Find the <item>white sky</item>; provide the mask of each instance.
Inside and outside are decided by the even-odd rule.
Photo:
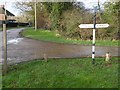
[[[5,4],[6,1],[6,9],[10,11],[12,13],[16,15],[20,14],[19,13],[19,12],[16,8],[15,10],[14,4],[15,2],[20,1],[28,1],[26,0],[0,0],[0,5],[1,5]],[[76,1],[83,2],[84,3],[86,7],[91,8],[94,6],[92,5],[96,3],[97,5],[98,0],[78,0]],[[100,4],[102,4],[106,1],[108,0],[99,0]],[[67,0],[63,0],[65,1]],[[69,1],[70,0],[68,0],[68,1]]]

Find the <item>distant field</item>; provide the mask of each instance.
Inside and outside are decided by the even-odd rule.
[[[96,64],[94,65],[91,64],[91,58],[70,59],[49,59],[48,62],[46,62],[42,60],[32,61],[23,63],[13,66],[10,67],[9,70],[8,74],[2,77],[3,83],[2,82],[3,88],[116,88],[118,87],[118,58],[116,58],[112,57],[110,62],[106,62],[105,63],[104,58],[97,58],[96,60]],[[117,89],[113,89],[115,90]]]
[[[87,45],[92,45],[92,39],[91,41],[87,40],[77,40],[73,39],[75,40],[68,38],[62,37],[57,33],[52,31],[44,30],[39,30],[35,31],[34,29],[30,28],[25,28],[27,29],[23,31],[22,34],[24,36],[30,38],[39,40],[48,41],[60,43],[74,44]],[[101,46],[118,46],[118,42],[120,41],[117,40],[113,41],[109,40],[96,40],[96,45]]]

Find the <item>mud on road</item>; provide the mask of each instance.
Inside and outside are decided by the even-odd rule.
[[[76,58],[87,57],[91,57],[92,50],[91,52],[92,46],[73,45],[71,44],[64,44],[49,42],[39,41],[26,38],[21,38],[19,34],[24,28],[22,28],[20,29],[9,30],[7,31],[7,35],[8,43],[7,41],[8,49],[7,47],[8,53],[8,63],[11,64],[12,64],[25,61],[30,60],[38,59],[43,58],[44,54],[46,54],[48,58]],[[112,56],[118,56],[118,47],[111,47],[103,46],[105,47],[100,46],[96,46],[96,56],[98,57],[105,56],[106,51],[107,52],[110,52]],[[2,47],[0,47],[0,52],[3,52]],[[1,58],[1,62],[3,62],[3,58]],[[0,32],[0,35],[2,35],[2,32]],[[3,54],[2,55],[3,57]]]

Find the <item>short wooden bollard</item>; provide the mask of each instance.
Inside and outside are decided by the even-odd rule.
[[[44,53],[43,57],[46,62],[47,62],[47,55],[45,54]]]
[[[110,53],[108,52],[106,53],[106,57],[105,61],[107,61],[107,63],[110,59]]]

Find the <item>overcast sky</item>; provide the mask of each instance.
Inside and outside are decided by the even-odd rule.
[[[18,15],[19,13],[20,12],[16,9],[15,9],[14,5],[16,1],[25,1],[23,0],[0,0],[0,5],[1,5],[5,4],[6,1],[6,9],[13,13],[13,14]],[[96,2],[99,0],[81,0],[77,0],[77,1],[82,2],[84,3],[86,7],[90,8],[94,7],[92,6],[98,3]],[[98,1],[100,1],[100,4],[102,4],[106,1],[108,0],[100,0]],[[65,1],[67,0],[62,0]],[[24,0],[26,1],[28,0]],[[68,0],[68,1],[69,1],[70,0]]]

